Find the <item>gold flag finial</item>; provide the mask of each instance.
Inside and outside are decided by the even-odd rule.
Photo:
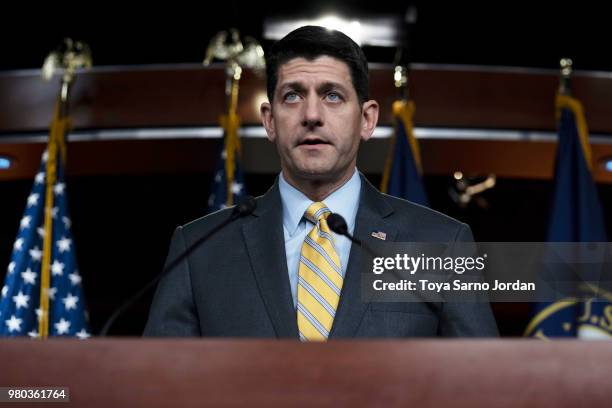
[[[208,66],[214,59],[225,61],[228,79],[230,80],[225,94],[231,94],[231,79],[238,81],[240,79],[243,68],[251,68],[258,74],[262,73],[265,68],[264,51],[260,44],[253,37],[245,37],[243,42],[240,38],[240,32],[233,28],[228,31],[221,31],[214,36],[208,45],[203,65]]]
[[[62,78],[62,89],[60,97],[63,102],[66,102],[68,95],[68,88],[74,78],[75,74],[78,69],[89,69],[92,65],[92,60],[91,51],[88,45],[81,41],[74,41],[69,38],[65,38],[60,46],[46,57],[42,69],[42,73],[43,79],[47,81],[53,78],[54,74],[60,71],[63,73]]]
[[[559,92],[560,94],[570,96],[571,94],[571,79],[573,72],[573,63],[571,59],[567,58],[562,58],[560,61],[560,79]]]
[[[394,75],[393,75],[395,87],[399,90],[400,98],[404,100],[407,100],[409,96],[408,89],[408,71],[407,67],[400,65],[396,65],[394,69]]]
[[[63,70],[64,75],[63,79],[71,81],[77,69],[82,68],[89,69],[92,65],[92,60],[91,51],[88,45],[81,41],[74,41],[69,38],[65,38],[60,46],[49,54],[45,59],[42,70],[43,78],[49,81],[58,70]]]

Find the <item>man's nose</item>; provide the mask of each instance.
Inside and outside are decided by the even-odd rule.
[[[321,111],[321,102],[318,97],[314,96],[309,96],[306,100],[304,106],[303,118],[302,122],[302,126],[312,129],[323,125],[323,119]]]

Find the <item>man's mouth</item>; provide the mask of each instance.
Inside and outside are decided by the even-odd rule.
[[[323,139],[315,137],[311,137],[313,138],[307,138],[302,140],[299,144],[300,145],[310,145],[314,146],[317,145],[330,144],[330,143]]]

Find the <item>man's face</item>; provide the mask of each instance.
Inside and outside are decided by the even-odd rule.
[[[373,100],[360,105],[353,85],[349,68],[343,61],[327,56],[322,56],[311,61],[301,58],[295,58],[281,65],[278,70],[278,79],[272,105],[265,103],[261,107],[262,119],[270,140],[275,143],[280,156],[283,173],[290,181],[305,180],[336,181],[344,179],[353,172],[360,140],[368,140],[376,124],[378,113],[378,105]]]

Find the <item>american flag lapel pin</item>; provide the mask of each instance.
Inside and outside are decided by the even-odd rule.
[[[371,234],[372,237],[377,238],[384,241],[385,239],[386,241],[386,233],[381,231],[373,231]]]

